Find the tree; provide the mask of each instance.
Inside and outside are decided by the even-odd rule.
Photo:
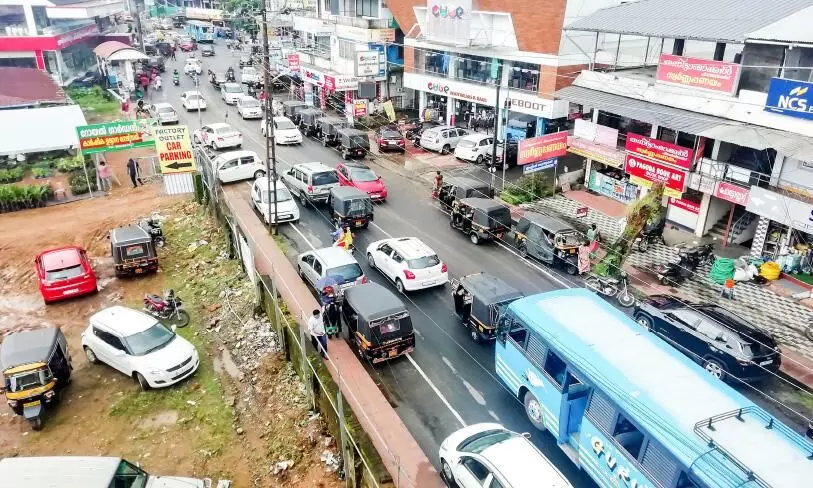
[[[620,273],[622,264],[632,249],[632,245],[647,224],[652,218],[660,215],[661,211],[664,188],[663,183],[654,183],[649,192],[643,197],[635,201],[628,211],[626,226],[620,237],[611,245],[606,247],[607,255],[594,267],[593,272],[602,276],[616,276]]]

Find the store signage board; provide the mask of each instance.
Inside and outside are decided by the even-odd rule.
[[[439,0],[427,0],[425,22],[422,26],[422,36],[430,41],[436,41],[460,45],[468,45],[473,15],[472,0],[455,0],[451,3],[443,3]]]
[[[764,110],[792,117],[813,120],[813,83],[792,80],[780,78],[772,78],[769,87],[765,106]]]
[[[196,168],[192,145],[188,126],[183,125],[172,127],[164,127],[156,128],[154,132],[156,149],[159,159],[160,169],[162,174],[170,174],[192,172],[196,171]]]
[[[618,130],[613,128],[604,126],[582,119],[576,119],[574,129],[573,135],[578,138],[600,145],[615,149],[618,144]]]
[[[552,168],[556,166],[558,162],[558,158],[553,158],[546,160],[528,164],[523,167],[523,175],[524,175]]]
[[[681,198],[677,198],[669,197],[669,205],[676,207],[696,215],[700,213],[700,204]]]
[[[748,188],[744,188],[738,185],[726,182],[719,182],[715,191],[714,192],[714,196],[721,199],[740,205],[748,205],[750,191]]]
[[[379,65],[380,53],[377,51],[364,51],[356,53],[356,74],[359,76],[378,76],[380,70]]]
[[[733,95],[737,88],[741,70],[740,65],[726,62],[686,57],[661,53],[656,78],[658,82],[691,88],[696,88]]]
[[[365,116],[367,113],[367,100],[361,99],[357,100],[354,100],[353,104],[354,116],[356,118]]]
[[[79,147],[82,153],[86,155],[143,147],[155,148],[154,132],[157,127],[156,119],[138,119],[132,120],[111,122],[77,127],[76,130],[79,141]]]
[[[296,53],[287,55],[288,65],[289,69],[294,72],[299,71],[300,67],[300,57],[298,53]]]
[[[568,135],[566,130],[561,132],[549,134],[542,136],[520,140],[518,149],[517,162],[518,165],[524,165],[550,159],[564,156],[567,152],[567,147]]]
[[[649,182],[645,187],[651,187],[651,183],[660,182],[664,184],[665,190],[669,190],[668,196],[678,197],[684,192],[687,176],[687,172],[643,158],[628,153],[625,160],[625,172],[638,179]]]
[[[693,162],[693,150],[648,137],[628,132],[625,147],[627,152],[634,154],[640,157],[644,157],[657,162],[669,164],[686,170],[690,170]]]
[[[322,73],[311,68],[301,67],[302,77],[305,82],[310,84],[314,84],[320,87],[324,86],[324,77]]]
[[[358,87],[358,78],[353,76],[345,75],[324,75],[324,81],[323,85],[326,90],[331,91],[341,91],[356,90]]]
[[[761,216],[766,217],[779,223],[809,233],[813,233],[813,205],[753,185],[750,190],[749,200],[746,210]]]
[[[568,139],[568,151],[574,154],[597,161],[606,165],[617,168],[622,168],[624,164],[625,152],[621,150],[596,144],[592,142],[578,138],[571,135]]]

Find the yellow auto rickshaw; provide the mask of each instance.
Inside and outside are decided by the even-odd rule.
[[[31,424],[34,430],[40,430],[42,426],[42,413],[44,408],[53,406],[60,398],[62,389],[66,387],[69,382],[72,370],[71,357],[67,347],[67,341],[59,328],[43,328],[34,330],[15,332],[6,337],[0,346],[0,366],[2,370],[3,382],[2,391],[5,395],[9,406],[15,414],[24,416]]]

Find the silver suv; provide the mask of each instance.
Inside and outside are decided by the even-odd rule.
[[[320,162],[310,162],[295,165],[282,175],[282,181],[288,187],[292,194],[297,196],[302,204],[305,205],[309,202],[326,202],[330,194],[330,189],[339,185],[338,179],[335,169],[331,168]]]
[[[470,134],[467,130],[450,126],[438,126],[426,130],[421,134],[420,146],[425,149],[446,154],[450,154],[456,147],[460,139]]]

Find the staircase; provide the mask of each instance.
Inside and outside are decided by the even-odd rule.
[[[743,232],[752,226],[753,222],[757,220],[758,216],[747,211],[742,206],[737,206],[732,221],[732,228],[729,233],[728,238],[728,244],[737,244],[741,242],[738,239]],[[718,220],[713,227],[709,230],[708,235],[716,237],[720,242],[724,239],[729,218],[729,214],[727,212],[723,217]]]

